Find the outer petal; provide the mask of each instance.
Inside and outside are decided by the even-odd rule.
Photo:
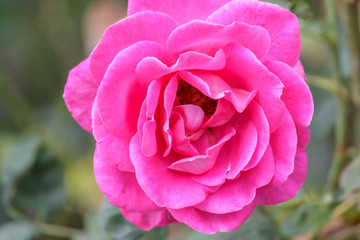
[[[105,32],[99,43],[90,56],[90,70],[97,83],[100,83],[108,67],[118,53],[122,50],[139,41],[149,40],[165,45],[165,42],[171,32],[176,28],[177,24],[171,17],[161,13],[149,12],[144,12],[128,17],[109,27]]]
[[[150,158],[147,157],[142,154],[138,135],[136,134],[133,138],[130,144],[130,157],[136,169],[136,177],[141,187],[152,200],[159,206],[164,207],[168,207],[177,209],[192,206],[204,200],[210,189],[199,184],[193,181],[188,174],[172,170],[167,168],[168,166],[173,160],[170,155],[165,158],[162,156],[156,155]]]
[[[97,99],[100,116],[106,127],[108,129],[113,133],[119,135],[127,135],[136,131],[138,119],[142,103],[145,98],[147,90],[147,85],[144,85],[138,82],[135,75],[135,69],[139,61],[145,57],[150,56],[154,56],[164,61],[169,60],[169,56],[163,46],[155,42],[143,41],[134,44],[130,47],[120,52],[116,57],[110,66],[102,82],[98,92]]]
[[[275,174],[272,180],[272,185],[277,185],[285,181],[288,177],[294,170],[294,160],[297,148],[297,141],[298,137],[296,131],[295,125],[290,114],[286,109],[284,119],[282,123],[278,129],[271,135],[270,140],[270,144],[272,148],[275,162]]]
[[[193,207],[190,207],[176,210],[174,209],[169,209],[170,212],[177,221],[182,222],[188,225],[194,229],[201,232],[208,234],[212,234],[218,232],[225,232],[232,231],[239,227],[251,214],[255,207],[255,203],[253,202],[239,211],[231,213],[225,214],[214,214],[202,211]]]
[[[129,16],[138,12],[146,11],[147,10],[166,13],[176,19],[178,23],[182,24],[190,21],[194,19],[199,19],[204,20],[213,12],[220,7],[231,0],[184,0],[180,1],[176,0],[154,0],[150,1],[146,0],[129,0],[128,9],[128,14]]]
[[[227,26],[196,20],[178,27],[172,32],[167,41],[168,48],[172,53],[177,54],[189,51],[194,51],[212,55],[219,49],[223,48],[230,43],[238,43],[249,49],[251,51],[261,60],[268,52],[271,42],[270,37],[267,31],[260,27],[237,22],[232,23],[231,25]]]
[[[284,85],[283,94],[281,97],[292,116],[294,120],[297,124],[308,126],[310,123],[313,115],[314,107],[313,102],[312,95],[308,86],[306,83],[297,72],[286,64],[276,61],[273,61],[266,63],[267,68],[272,72],[277,75]]]
[[[119,170],[123,171],[134,172],[134,167],[130,160],[129,150],[129,146],[132,135],[118,136],[113,134],[106,129],[98,113],[98,109],[97,102],[95,101],[92,113],[93,123],[93,133],[94,137],[97,142],[97,148],[100,153],[102,158],[112,165],[115,165]]]
[[[299,24],[296,16],[288,10],[277,5],[261,1],[245,0],[234,0],[225,5],[210,16],[209,15],[208,21],[210,22],[227,25],[231,24],[235,21],[241,22],[262,27],[268,31],[271,39],[271,46],[268,55],[264,60],[278,60],[288,64],[292,67],[298,62],[300,54],[301,46]]]
[[[67,83],[65,87],[63,97],[68,108],[74,118],[78,123],[82,127],[86,130],[90,132],[92,131],[92,125],[91,112],[98,88],[98,84],[95,83],[89,70],[89,59],[86,59],[73,69],[70,72],[68,78]]]
[[[238,211],[242,209],[253,201],[256,195],[256,190],[270,182],[274,174],[274,160],[272,154],[271,148],[268,148],[264,155],[262,159],[257,166],[250,170],[246,172],[241,172],[239,178],[233,181],[228,181],[223,184],[218,191],[215,192],[208,195],[206,199],[195,207],[203,211],[204,211],[216,214],[224,214]]]
[[[177,221],[171,216],[171,215],[167,209],[163,208],[162,209],[158,211],[146,212],[142,212],[128,211],[124,209],[120,209],[124,217],[129,221],[146,231],[150,230],[154,227],[161,227]]]
[[[306,78],[306,77],[303,65],[301,62],[302,61],[298,61],[294,68],[295,71],[301,76],[304,81],[308,80]]]
[[[111,165],[102,159],[97,148],[94,155],[94,171],[96,180],[100,189],[105,196],[109,201],[109,202],[118,207],[126,209],[132,211],[157,211],[161,209],[153,201],[148,198],[137,182],[136,178],[134,173],[125,172],[119,171],[116,167]]]
[[[258,93],[255,98],[258,103],[263,109],[268,120],[271,132],[275,131],[280,124],[281,124],[285,108],[283,102],[280,98],[282,94],[283,85],[277,76],[272,73],[256,58],[252,52],[240,45],[236,44],[232,44],[227,46],[224,50],[227,56],[226,68],[218,73],[223,79],[227,79],[228,83],[234,88],[244,89],[248,91],[252,91],[257,90]]]
[[[261,205],[272,204],[276,204],[290,199],[296,195],[298,191],[302,186],[306,177],[307,165],[307,155],[304,149],[299,149],[295,157],[295,162],[294,171],[288,178],[285,182],[275,187],[268,187],[266,186],[258,190],[257,195],[257,204]]]

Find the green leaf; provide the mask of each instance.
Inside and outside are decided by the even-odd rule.
[[[15,143],[8,157],[2,162],[1,171],[0,181],[3,187],[8,187],[13,184],[24,174],[31,168],[36,158],[37,151],[39,150],[40,144],[39,139],[32,137],[23,137]]]
[[[36,230],[32,225],[21,222],[10,222],[0,226],[0,240],[29,240],[34,239],[35,236],[36,238],[37,232]]]
[[[258,208],[256,208],[252,214],[246,222],[241,225],[238,229],[232,232],[221,233],[217,233],[213,235],[209,239],[209,235],[204,234],[194,231],[183,240],[206,240],[210,239],[215,240],[231,240],[235,239],[248,240],[254,240],[252,239],[261,240],[273,240],[280,239],[276,231],[276,227],[270,217]]]
[[[340,184],[341,188],[348,192],[352,192],[356,190],[360,189],[360,180],[359,176],[360,170],[360,155],[359,155],[351,161],[348,165],[344,170],[340,178]]]
[[[41,148],[37,154],[35,163],[26,175],[22,176],[16,185],[16,191],[11,200],[13,206],[25,214],[45,220],[49,214],[62,205],[65,200],[64,175],[63,167],[59,164],[56,158],[45,148]]]
[[[96,240],[100,239],[105,240],[158,240],[165,239],[168,233],[167,227],[155,228],[150,231],[144,231],[134,225],[126,220],[122,215],[119,209],[106,201],[104,201],[99,211],[89,216],[86,220],[86,234],[81,235],[74,238],[71,240],[81,240],[85,239],[92,240]]]
[[[326,205],[321,202],[307,202],[299,207],[295,210],[290,212],[286,218],[282,222],[280,225],[280,229],[283,235],[290,238],[291,237],[304,234],[312,231],[316,231],[322,227],[326,223],[330,220],[331,214],[330,210],[328,209]]]

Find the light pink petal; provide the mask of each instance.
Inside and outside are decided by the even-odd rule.
[[[171,154],[165,158],[159,154],[152,157],[147,157],[142,154],[138,135],[135,135],[130,144],[130,158],[136,169],[136,177],[141,187],[148,196],[160,207],[168,207],[176,209],[192,206],[204,200],[210,189],[195,182],[191,179],[189,175],[181,172],[168,169],[169,164],[174,161]]]
[[[167,156],[170,152],[172,145],[172,138],[173,138],[171,129],[170,128],[169,122],[172,110],[175,101],[179,79],[177,74],[175,74],[170,80],[164,91],[163,102],[163,108],[161,112],[160,113],[161,117],[161,121],[163,136],[165,140],[167,147],[164,153],[164,156]]]
[[[286,109],[283,122],[280,126],[275,132],[271,134],[270,141],[271,149],[272,147],[275,163],[275,174],[272,180],[271,185],[277,185],[285,181],[288,177],[294,170],[294,160],[297,149],[297,135],[295,125],[290,114]]]
[[[230,124],[236,129],[237,133],[231,140],[228,144],[229,145],[226,153],[221,153],[227,155],[231,159],[230,162],[229,170],[227,174],[227,179],[232,179],[236,178],[242,169],[247,165],[251,158],[256,148],[257,144],[258,135],[255,127],[251,121],[245,116],[240,114],[236,114],[233,118]]]
[[[195,230],[204,233],[208,234],[212,234],[218,232],[228,232],[233,231],[239,227],[251,214],[255,207],[255,203],[253,202],[239,211],[226,214],[214,214],[202,211],[193,207],[184,208],[175,210],[176,209],[169,209],[170,212],[177,221],[182,222],[188,225]]]
[[[158,106],[159,96],[161,91],[162,83],[160,78],[151,82],[149,86],[147,91],[146,98],[143,103],[141,109],[138,120],[138,124],[137,128],[140,139],[141,144],[143,153],[147,156],[152,156],[156,154],[157,150],[157,143],[156,134],[157,124],[155,120],[155,116],[156,110]]]
[[[177,221],[171,216],[171,215],[167,209],[163,208],[162,209],[158,211],[146,212],[142,212],[130,211],[123,209],[121,209],[122,215],[129,221],[140,228],[146,231],[150,230],[154,227],[161,227]]]
[[[310,131],[307,127],[299,125],[296,125],[296,127],[298,138],[298,149],[305,149],[305,148],[308,144],[310,140]]]
[[[161,209],[153,201],[148,198],[137,182],[136,178],[134,173],[124,172],[119,170],[105,161],[101,156],[97,148],[94,156],[94,171],[96,180],[99,187],[102,192],[108,200],[111,203],[117,207],[126,209],[132,211],[157,211]]]
[[[224,80],[215,74],[203,71],[194,71],[190,72],[186,71],[180,71],[179,76],[188,83],[200,91],[205,95],[213,99],[219,99],[223,98],[227,100],[233,104],[235,108],[238,112],[243,112],[247,106],[256,95],[257,91],[255,90],[250,92],[243,90],[230,87]]]
[[[123,50],[117,55],[107,71],[98,91],[97,99],[101,118],[107,129],[115,134],[120,135],[135,133],[141,106],[145,98],[148,86],[141,84],[136,80],[135,73],[135,69],[139,61],[145,57],[150,56],[154,56],[160,59],[167,59],[168,55],[166,49],[158,43],[145,41],[134,44],[130,47]]]
[[[216,52],[215,57],[208,56],[208,55],[192,51],[180,54],[179,58],[175,64],[169,67],[157,59],[153,57],[148,57],[143,59],[138,65],[136,69],[136,73],[138,80],[146,83],[151,80],[156,79],[167,74],[173,73],[182,70],[209,70],[207,71],[216,70],[220,70],[224,68],[225,64],[225,55],[222,49],[221,49]]]
[[[302,61],[298,61],[294,68],[294,69],[301,77],[304,81],[307,81],[303,65],[301,62]]]
[[[266,119],[264,112],[260,106],[254,101],[249,104],[249,105],[247,109],[245,110],[244,115],[246,115],[251,121],[254,125],[256,129],[258,138],[256,148],[253,154],[251,159],[248,163],[244,168],[245,171],[250,169],[257,165],[264,153],[268,146],[270,138],[269,129],[269,125]]]
[[[227,80],[228,84],[235,88],[243,89],[249,92],[257,90],[257,94],[255,98],[257,102],[263,109],[269,123],[271,132],[275,131],[279,126],[281,124],[285,109],[283,101],[280,98],[282,94],[283,85],[277,76],[272,73],[256,58],[254,54],[247,49],[239,45],[228,45],[224,50],[227,56],[227,63],[225,69],[218,73],[222,78]]]
[[[226,124],[234,116],[235,112],[234,106],[228,101],[224,99],[219,99],[217,105],[216,112],[203,124],[203,128],[214,127],[220,126]]]
[[[169,168],[172,169],[189,173],[198,175],[203,173],[211,169],[214,165],[218,156],[219,152],[221,151],[222,147],[227,141],[234,136],[236,132],[234,128],[229,125],[219,128],[213,128],[213,134],[216,139],[216,143],[213,145],[205,149],[205,154],[199,155],[193,157],[187,158],[182,159],[173,163]],[[219,134],[221,136],[215,136]],[[207,135],[202,135],[205,136]]]
[[[92,132],[92,125],[91,112],[98,88],[98,85],[95,83],[89,70],[89,59],[87,59],[70,71],[66,85],[64,91],[63,97],[68,109],[71,113],[73,117],[78,123],[82,127],[88,132]]]
[[[146,0],[129,0],[128,9],[128,14],[129,16],[136,13],[148,10],[158,12],[162,12],[167,14],[173,17],[180,24],[188,22],[194,19],[200,19],[204,20],[213,12],[220,7],[231,0],[196,0],[198,1],[190,0],[184,0],[180,1],[176,0],[154,0],[150,1]]]
[[[281,98],[285,104],[287,108],[291,114],[296,124],[308,126],[311,122],[314,110],[312,95],[308,86],[301,76],[293,69],[286,64],[280,62],[274,61],[266,63],[267,68],[272,72],[277,75],[284,85],[283,94]]]
[[[271,42],[268,32],[262,28],[257,26],[252,26],[245,23],[235,22],[228,26],[210,23],[197,20],[186,24],[182,25],[174,30],[169,37],[167,44],[168,48],[172,53],[177,54],[189,51],[194,51],[212,55],[217,51],[230,43],[238,43],[249,49],[251,51],[260,59],[264,58],[268,52]]]
[[[93,134],[95,139],[97,143],[97,150],[101,153],[101,157],[105,160],[112,165],[116,166],[120,171],[134,172],[134,167],[130,160],[129,150],[129,146],[132,135],[117,136],[108,131],[105,127],[98,113],[98,108],[96,100],[94,106],[92,113],[93,123]]]
[[[307,155],[304,149],[299,149],[295,157],[295,164],[293,173],[291,174],[285,182],[275,187],[268,187],[266,186],[258,190],[257,195],[257,204],[262,205],[272,204],[276,204],[290,199],[296,195],[298,191],[302,186],[306,177],[307,165]]]
[[[184,120],[182,116],[178,113],[177,112],[173,112],[170,119],[170,124],[172,136],[172,148],[175,152],[180,154],[189,156],[198,155],[199,153],[196,149],[191,143],[191,139],[188,137],[186,133]]]
[[[186,133],[190,133],[194,132],[199,129],[202,124],[204,117],[204,113],[202,109],[198,106],[191,104],[186,104],[184,105],[179,105],[174,107],[173,110],[174,112],[178,112],[182,117],[184,121],[184,125]]]
[[[242,209],[249,204],[255,199],[257,189],[269,183],[274,175],[274,161],[272,153],[270,146],[265,153],[263,157],[257,166],[250,170],[246,172],[241,172],[240,177],[233,181],[227,181],[221,186],[219,190],[213,193],[209,194],[205,200],[199,204],[194,207],[204,211],[216,214],[224,214],[238,211]]]
[[[132,16],[128,17],[116,23],[108,28],[105,32],[97,46],[91,54],[90,57],[90,69],[93,76],[97,83],[100,83],[105,74],[110,64],[119,52],[137,42],[147,40],[156,42],[164,46],[169,34],[177,27],[177,23],[171,17],[161,13],[149,12],[143,12]]]
[[[300,54],[301,46],[299,24],[296,16],[288,10],[277,5],[261,1],[245,0],[234,0],[225,5],[209,16],[208,21],[219,24],[230,25],[235,21],[249,24],[259,26],[267,30],[271,39],[271,45],[267,57],[263,60],[278,60],[288,64],[292,67],[298,62]]]

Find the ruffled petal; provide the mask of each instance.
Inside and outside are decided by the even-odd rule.
[[[174,0],[154,0],[150,1],[144,0],[129,0],[128,9],[128,14],[129,16],[136,13],[149,10],[152,11],[165,13],[173,17],[179,24],[183,24],[190,21],[194,19],[200,19],[204,20],[213,12],[220,7],[231,0],[184,0],[180,1]]]
[[[205,200],[199,204],[194,206],[203,211],[204,211],[216,214],[224,214],[238,211],[242,209],[249,204],[255,199],[257,189],[269,183],[274,175],[274,160],[270,146],[265,153],[262,159],[257,166],[250,170],[246,172],[241,172],[240,177],[233,181],[227,181],[221,186],[219,190],[213,193],[209,194]]]
[[[275,131],[279,126],[281,124],[285,108],[283,101],[281,99],[283,85],[277,76],[272,73],[256,58],[252,52],[240,45],[232,44],[227,46],[224,50],[227,56],[226,67],[218,73],[222,78],[227,80],[228,84],[234,88],[243,89],[249,92],[257,90],[257,94],[255,98],[257,102],[263,109],[268,120],[271,132]]]
[[[169,209],[170,212],[177,221],[182,222],[190,226],[195,230],[208,234],[212,234],[218,232],[229,232],[234,230],[238,228],[251,214],[255,207],[255,203],[253,202],[243,208],[239,211],[226,214],[214,214],[210,213],[191,207],[180,209]]]
[[[146,195],[137,182],[136,178],[134,173],[125,172],[119,171],[116,167],[111,165],[104,160],[102,158],[97,148],[94,155],[94,170],[95,176],[98,186],[109,202],[117,207],[125,209],[132,211],[157,211],[161,209],[150,199]]]
[[[177,221],[174,219],[166,208],[162,208],[161,210],[157,211],[147,212],[143,212],[129,211],[125,209],[121,209],[121,211],[124,217],[129,221],[140,228],[146,231],[148,231],[155,227],[161,227]]]
[[[266,62],[266,67],[272,72],[277,75],[284,85],[283,94],[281,98],[294,119],[295,123],[302,125],[309,126],[310,122],[311,122],[314,110],[312,95],[308,86],[304,80],[297,72],[286,64],[276,61],[272,61],[267,63]]]
[[[239,43],[254,53],[258,59],[264,58],[268,52],[271,42],[268,32],[261,27],[249,25],[245,23],[235,22],[227,26],[196,20],[180,26],[172,32],[167,41],[167,45],[169,50],[176,55],[182,53],[189,51],[194,51],[210,55],[214,55],[216,51],[224,47],[230,43]]]
[[[296,154],[295,159],[295,163],[294,170],[285,182],[277,186],[273,187],[268,187],[266,186],[258,190],[257,195],[257,204],[262,205],[271,204],[275,204],[286,201],[294,197],[302,186],[306,177],[307,167],[307,155],[304,149],[299,149]]]
[[[89,59],[86,59],[73,69],[70,71],[66,85],[64,91],[63,97],[68,108],[73,117],[78,123],[82,127],[88,132],[92,132],[92,123],[91,112],[98,88],[98,84],[95,83],[89,69]]]
[[[136,177],[141,187],[150,198],[160,207],[167,207],[177,209],[195,205],[205,199],[210,189],[192,180],[189,175],[181,172],[168,169],[168,165],[173,161],[172,154],[165,158],[159,154],[149,158],[142,154],[138,135],[134,135],[130,144],[130,158],[136,169]]]
[[[234,136],[236,132],[234,128],[229,125],[228,126],[216,128],[212,128],[212,137],[215,138],[216,144],[207,147],[205,151],[198,151],[201,152],[205,152],[205,154],[201,154],[193,157],[187,158],[182,159],[171,164],[168,168],[172,169],[198,175],[203,173],[211,169],[214,165],[220,151],[221,151],[222,147],[228,140]],[[205,134],[203,136],[207,137]]]
[[[205,70],[212,71],[224,69],[226,57],[222,49],[221,49],[216,52],[215,57],[208,56],[208,55],[192,51],[181,54],[175,64],[169,67],[157,59],[153,57],[148,57],[143,59],[137,66],[136,73],[138,80],[145,83],[151,80],[156,79],[162,76],[179,71],[184,70]]]
[[[148,86],[140,83],[136,80],[135,69],[139,61],[145,57],[150,56],[158,57],[162,61],[170,58],[165,48],[159,44],[154,42],[145,41],[136,43],[122,51],[117,55],[107,71],[98,91],[97,100],[99,108],[99,113],[102,120],[107,129],[113,133],[119,135],[123,135],[134,134],[137,128],[137,124],[141,106],[145,98]],[[120,114],[114,114],[114,110],[118,113]]]
[[[258,90],[248,91],[230,87],[222,78],[212,73],[201,71],[191,71],[193,72],[185,71],[180,71],[179,76],[188,83],[210,98],[215,99],[219,99],[223,98],[227,100],[232,103],[237,111],[241,113],[245,110],[248,105],[255,97]]]
[[[107,29],[96,47],[90,55],[90,69],[93,76],[99,85],[109,66],[119,52],[137,42],[147,40],[156,42],[164,46],[167,39],[171,32],[177,27],[177,23],[169,16],[161,13],[149,12],[141,12],[141,13],[128,17],[114,24]]]
[[[259,26],[267,30],[271,39],[271,46],[267,55],[264,61],[269,60],[277,60],[286,63],[292,67],[298,62],[300,54],[301,46],[299,23],[297,17],[288,10],[277,5],[261,1],[247,0],[234,0],[225,5],[210,15],[207,21],[219,24],[230,25],[235,21],[249,24]]]

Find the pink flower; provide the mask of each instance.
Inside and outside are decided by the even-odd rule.
[[[256,205],[275,204],[292,198],[302,186],[306,175],[307,157],[305,148],[309,141],[309,126],[313,112],[313,102],[299,58],[301,48],[298,21],[294,14],[274,4],[253,0],[129,0],[128,17],[109,27],[90,56],[70,72],[64,95],[65,101],[75,120],[85,129],[93,134],[97,142],[94,159],[95,176],[100,189],[111,203],[119,208],[125,217],[134,224],[146,230],[178,221],[187,224],[195,230],[207,233],[231,231],[239,227],[250,215]]]

